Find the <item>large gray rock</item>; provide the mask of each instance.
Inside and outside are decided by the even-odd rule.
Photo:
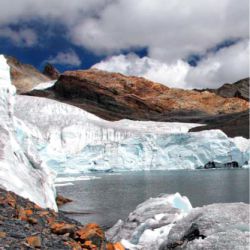
[[[250,206],[248,204],[240,203],[228,203],[226,204],[215,204],[193,209],[190,214],[181,220],[178,221],[175,226],[173,226],[169,233],[168,237],[165,242],[161,245],[160,250],[174,249],[176,250],[180,249],[197,250],[205,249],[214,250],[234,250],[238,249],[240,250],[249,249],[249,210]],[[195,227],[195,231],[191,229]]]
[[[149,199],[138,206],[128,217],[125,221],[118,221],[111,229],[107,231],[106,235],[109,240],[114,242],[119,241],[123,244],[126,249],[131,250],[179,250],[183,249],[188,250],[248,250],[250,242],[249,239],[250,235],[249,230],[249,213],[250,205],[242,203],[213,204],[197,208],[192,208],[188,199],[177,194],[173,195],[162,195],[158,197]]]

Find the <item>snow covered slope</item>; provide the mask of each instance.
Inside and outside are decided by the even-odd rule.
[[[17,96],[17,103],[15,107],[15,116],[24,122],[26,127],[30,130],[29,135],[31,135],[42,158],[54,169],[59,173],[72,173],[94,171],[150,170],[175,169],[193,169],[200,166],[203,166],[210,161],[215,161],[221,163],[226,163],[232,161],[237,161],[241,166],[248,158],[247,153],[232,140],[219,130],[214,130],[190,133],[187,132],[191,128],[200,124],[173,123],[159,122],[144,122],[125,120],[114,122],[106,121],[75,107],[52,100],[37,97],[25,96]],[[21,131],[16,131],[21,144],[25,137]]]
[[[55,201],[55,195],[53,183],[54,175],[40,158],[32,141],[27,138],[21,145],[16,136],[16,130],[20,130],[21,128],[13,116],[13,110],[15,99],[15,87],[11,83],[10,79],[9,68],[4,57],[0,55],[0,185],[6,189],[14,192],[21,196],[29,199],[42,207],[48,207],[57,210],[57,207]],[[28,134],[31,131],[27,130]]]

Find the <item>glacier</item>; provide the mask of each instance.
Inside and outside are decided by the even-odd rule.
[[[107,172],[120,171],[187,169],[195,169],[203,166],[210,161],[221,163],[236,161],[240,166],[249,167],[249,153],[250,145],[249,140],[241,137],[229,138],[220,130],[213,130],[197,132],[188,132],[190,128],[202,125],[202,124],[121,120],[114,122],[107,121],[76,107],[45,98],[20,95],[16,95],[15,88],[11,83],[9,69],[4,57],[0,56],[0,77],[1,82],[0,89],[1,94],[0,103],[0,185],[38,204],[42,207],[48,207],[56,210],[54,181],[56,174],[67,175],[97,171],[103,171]],[[37,88],[46,88],[54,85],[54,81],[42,83]]]
[[[55,190],[54,185],[55,173],[47,167],[46,163],[42,161],[32,140],[27,137],[25,141],[21,144],[16,135],[16,130],[21,129],[18,124],[25,125],[20,121],[19,121],[13,116],[13,112],[15,103],[15,95],[16,91],[14,86],[11,83],[9,69],[9,67],[4,56],[0,55],[0,125],[0,186],[6,189],[14,192],[19,195],[29,199],[42,207],[47,208],[47,207],[57,211],[57,206],[55,200]],[[28,134],[30,130],[26,128]]]
[[[150,170],[183,169],[195,169],[203,166],[210,161],[214,161],[220,163],[225,163],[233,161],[237,161],[241,167],[249,161],[249,140],[244,138],[228,138],[221,130],[213,130],[197,132],[187,132],[191,128],[202,124],[164,122],[151,122],[123,120],[112,122],[107,121],[76,107],[56,101],[40,97],[24,96],[17,96],[14,114],[20,129],[15,130],[21,144],[30,136],[29,140],[33,140],[40,157],[54,170],[59,174],[82,173],[97,171],[127,171]]]

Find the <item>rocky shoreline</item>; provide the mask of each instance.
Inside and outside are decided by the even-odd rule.
[[[201,207],[193,208],[187,197],[182,196],[178,193],[170,195],[161,195],[155,198],[151,198],[138,205],[134,211],[129,214],[128,218],[124,221],[120,220],[111,228],[106,232],[97,224],[91,223],[84,226],[72,219],[68,218],[60,211],[57,213],[49,209],[44,209],[24,198],[0,188],[0,249],[44,249],[63,250],[69,249],[78,250],[82,249],[89,250],[168,250],[172,249],[177,250],[186,249],[193,250],[208,249],[223,250],[234,249],[247,250],[250,244],[249,223],[249,204],[241,203],[222,203],[208,205]],[[61,204],[71,201],[60,196],[56,200]]]
[[[43,209],[28,200],[21,197],[11,192],[0,189],[0,249],[51,249],[56,250],[77,249],[89,249],[118,250],[122,250],[124,249],[120,243],[111,243],[106,240],[104,232],[97,224],[89,224],[84,226],[74,220],[68,218],[60,212],[56,213],[52,210],[48,209]]]

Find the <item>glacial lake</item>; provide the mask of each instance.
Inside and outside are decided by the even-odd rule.
[[[249,169],[221,169],[219,170],[183,170],[132,172],[105,174],[95,174],[91,177],[97,177],[96,179],[75,181],[70,185],[57,187],[58,193],[73,200],[74,201],[63,206],[59,209],[66,211],[83,212],[87,212],[87,214],[68,214],[66,215],[77,220],[84,224],[91,222],[95,222],[106,228],[111,227],[119,219],[126,219],[129,213],[133,211],[137,205],[151,197],[155,197],[162,193],[167,193],[171,194],[177,192],[188,197],[193,207],[214,203],[242,202],[249,203]]]

